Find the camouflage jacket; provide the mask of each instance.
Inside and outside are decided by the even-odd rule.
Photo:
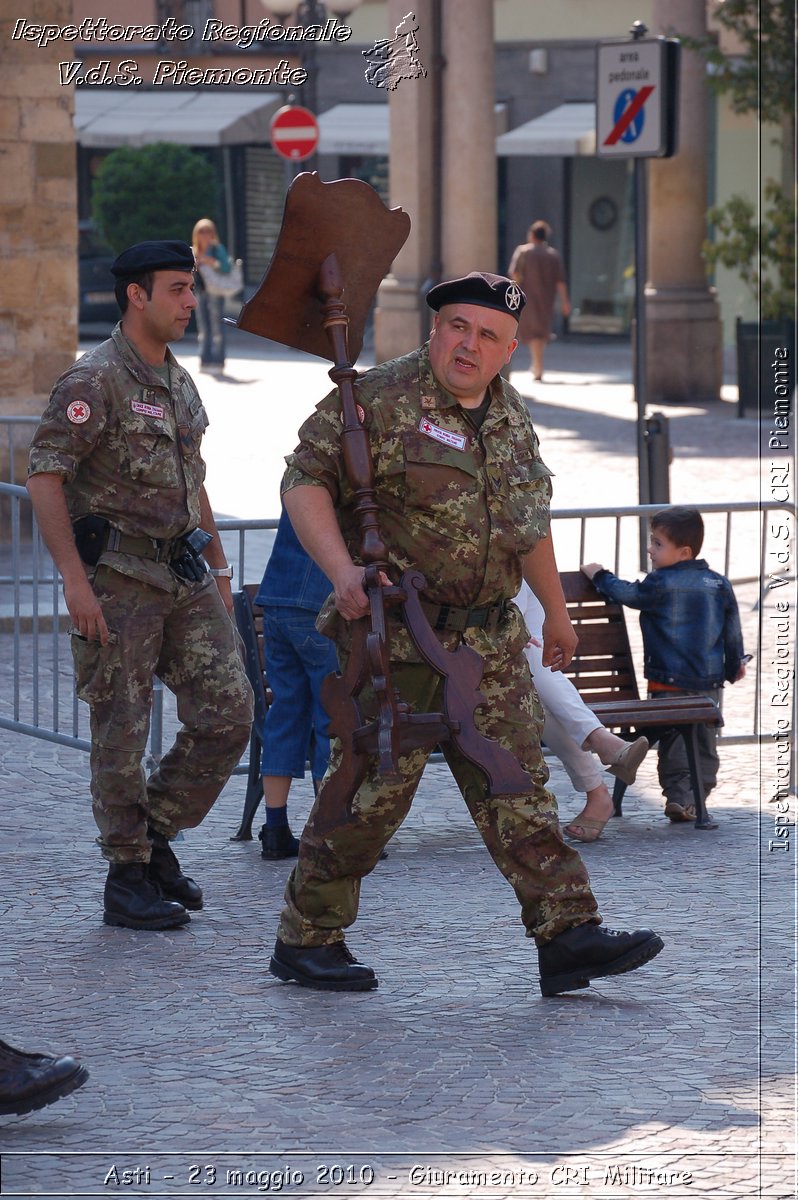
[[[110,338],[85,354],[58,379],[31,444],[28,474],[51,473],[65,476],[64,493],[72,520],[89,513],[103,515],[125,534],[171,539],[200,525],[199,495],[206,471],[199,447],[208,419],[193,380],[167,349],[166,358],[170,374],[170,388],[139,356],[118,323]]]
[[[521,584],[520,556],[529,552],[549,528],[550,473],[538,455],[538,442],[522,397],[498,375],[491,383],[491,406],[478,434],[453,396],[440,386],[433,375],[426,346],[368,371],[356,381],[355,392],[370,439],[380,531],[388,551],[391,578],[396,582],[407,568],[421,569],[426,579],[425,598],[434,603],[466,607],[487,605],[513,598]],[[327,396],[300,429],[300,445],[288,459],[282,491],[303,484],[326,486],[335,502],[339,522],[353,560],[358,561],[359,533],[353,511],[353,493],[342,462],[340,404],[337,389]]]

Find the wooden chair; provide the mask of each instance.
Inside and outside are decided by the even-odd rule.
[[[231,840],[252,840],[252,827],[254,816],[263,795],[260,771],[261,745],[260,735],[267,709],[273,699],[265,672],[263,642],[263,623],[262,614],[254,605],[253,601],[259,589],[258,584],[249,584],[233,595],[235,620],[244,646],[246,672],[254,693],[254,717],[250,739],[249,762],[245,800],[241,823],[238,830]]]
[[[702,829],[718,828],[707,815],[704,790],[698,769],[697,729],[700,724],[718,726],[724,723],[718,706],[708,697],[666,696],[652,700],[641,698],[638,690],[633,660],[622,606],[606,599],[580,571],[560,573],[569,614],[579,637],[576,653],[565,673],[603,724],[632,740],[643,733],[653,745],[668,730],[676,728],[684,739],[696,811],[696,827]],[[616,778],[613,794],[615,815],[621,815],[626,784]]]

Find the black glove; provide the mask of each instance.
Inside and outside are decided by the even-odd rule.
[[[198,528],[179,539],[178,546],[170,562],[171,568],[178,577],[190,582],[200,582],[207,571],[207,565],[201,555],[202,550],[213,540],[213,536]]]

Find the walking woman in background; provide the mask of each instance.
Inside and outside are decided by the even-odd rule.
[[[225,297],[221,294],[213,294],[203,276],[202,266],[210,267],[224,274],[228,274],[232,266],[229,254],[220,241],[214,222],[208,218],[202,218],[195,224],[192,235],[192,247],[198,267],[195,279],[195,289],[198,302],[196,315],[199,337],[200,367],[213,370],[223,368],[225,361],[225,332],[223,320]]]
[[[508,273],[520,286],[526,297],[526,305],[519,319],[517,340],[529,343],[534,380],[542,380],[545,347],[552,337],[552,327],[555,302],[558,298],[563,317],[568,317],[571,310],[562,261],[559,254],[549,244],[550,229],[545,221],[538,220],[531,225],[527,233],[528,242],[515,248]]]

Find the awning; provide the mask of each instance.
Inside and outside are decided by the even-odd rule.
[[[362,104],[354,103],[343,103],[335,106],[318,117],[320,132],[318,153],[337,155],[388,155],[390,138],[389,129],[389,105],[385,103]],[[501,103],[494,105],[497,135],[505,129],[507,106]]]
[[[595,103],[566,103],[497,137],[496,146],[498,156],[575,156],[595,154]]]
[[[337,105],[318,116],[318,122],[320,132],[318,150],[320,154],[344,155],[349,154],[378,155],[388,156],[389,150],[389,106],[384,103],[365,104],[346,103]]]
[[[76,88],[74,124],[79,145],[90,147],[139,146],[160,141],[165,141],[194,146],[214,146],[255,142],[268,144],[270,117],[284,102],[284,95],[275,91],[253,93],[220,88],[213,91],[164,87],[156,91],[136,92],[125,89],[103,89],[99,88]]]

